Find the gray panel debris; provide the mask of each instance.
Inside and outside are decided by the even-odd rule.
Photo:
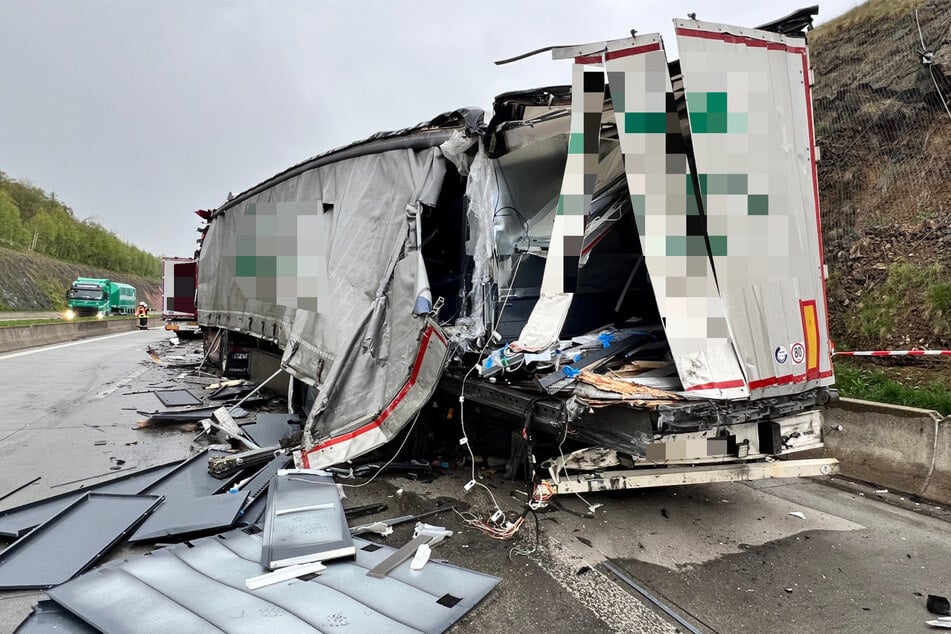
[[[249,500],[252,501],[264,493],[270,482],[276,475],[279,471],[287,466],[291,460],[291,457],[284,453],[278,453],[270,462],[264,466],[249,480],[241,486],[241,491],[247,491],[249,495]]]
[[[166,407],[193,406],[202,404],[202,401],[193,394],[187,389],[172,389],[153,392],[159,401]]]
[[[262,565],[271,569],[284,566],[349,556],[354,554],[355,550],[337,487],[332,476],[319,472],[303,470],[280,471],[269,485],[263,537],[264,541],[261,556]]]
[[[189,422],[199,421],[203,419],[209,418],[219,406],[212,406],[208,407],[199,407],[187,409],[150,411],[140,410],[136,410],[141,415],[146,416],[149,421],[157,423],[166,423]],[[239,406],[230,411],[232,418],[244,418],[250,413]]]
[[[241,430],[260,447],[270,447],[279,446],[282,440],[289,438],[301,431],[301,425],[299,415],[293,414],[258,413],[254,422],[241,425]]]
[[[33,610],[27,618],[14,630],[14,634],[97,634],[98,631],[51,600],[40,600],[34,605]]]
[[[108,481],[8,509],[0,512],[0,537],[18,538],[24,535],[32,528],[45,522],[90,492],[102,493],[129,494],[143,493],[145,489],[151,486],[174,470],[180,463],[169,464],[152,467],[131,473]]]
[[[152,495],[148,496],[89,493],[54,517],[11,545],[0,554],[0,589],[47,588],[67,581],[90,566],[118,542],[150,511],[160,502],[160,497]]]
[[[130,542],[156,541],[173,537],[178,538],[186,536],[229,529],[234,526],[248,497],[248,492],[235,492],[208,496],[167,499],[151,514],[129,539]]]
[[[103,632],[133,631],[142,634],[165,634],[169,631],[196,632],[336,632],[340,634],[374,632],[442,632],[473,608],[500,582],[498,578],[432,561],[422,571],[411,571],[406,561],[381,580],[366,577],[366,571],[393,554],[394,549],[357,539],[356,560],[328,562],[327,569],[311,579],[284,581],[248,592],[244,582],[267,571],[258,563],[262,546],[262,534],[245,529],[156,550],[150,555],[99,568],[50,591],[50,597]]]
[[[247,502],[239,517],[241,525],[248,525],[255,524],[263,520],[263,516],[266,509],[267,501],[266,491],[272,478],[276,475],[278,471],[289,466],[292,458],[284,453],[279,453],[272,461],[263,467],[248,481],[241,486],[241,490],[248,493]]]
[[[229,455],[225,452],[216,450],[205,450],[181,463],[166,475],[145,489],[140,493],[164,496],[169,499],[184,497],[198,497],[215,494],[227,489],[231,480],[222,480],[212,477],[208,472],[208,462],[209,458]]]
[[[419,535],[394,552],[386,559],[379,563],[366,573],[369,577],[382,579],[393,569],[402,563],[413,557],[417,550],[421,545],[428,544],[433,538],[428,535]]]

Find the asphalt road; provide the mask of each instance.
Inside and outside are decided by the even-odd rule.
[[[606,560],[614,563],[703,632],[927,632],[926,594],[951,595],[951,525],[942,509],[857,486],[831,486],[828,479],[702,485],[589,495],[584,503],[573,495],[558,500],[561,508],[538,514],[540,531],[537,537],[532,515],[514,542],[493,540],[465,525],[454,512],[446,511],[426,521],[455,530],[455,535],[435,548],[433,557],[503,578],[496,590],[452,631],[613,632],[675,632],[673,621],[648,605],[601,566]],[[176,385],[174,371],[149,362],[145,346],[166,345],[167,333],[150,329],[0,356],[0,495],[39,475],[42,479],[0,502],[0,510],[70,489],[57,484],[112,472],[112,467],[142,467],[185,458],[198,447],[192,443],[194,435],[174,428],[135,430],[136,408],[156,408],[160,403],[147,391]],[[468,469],[455,469],[427,481],[386,472],[366,486],[346,487],[346,506],[384,501],[390,508],[361,522],[448,507],[485,513],[491,507],[488,494],[478,487],[467,493],[462,487],[471,477]],[[0,631],[12,631],[41,594],[37,592],[0,592]],[[519,510],[525,486],[485,472],[483,480],[506,511]],[[399,527],[387,542],[399,546],[411,537],[412,525]],[[583,517],[587,504],[599,505],[593,517]],[[131,552],[124,547],[109,557],[123,556]]]

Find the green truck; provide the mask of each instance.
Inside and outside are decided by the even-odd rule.
[[[111,314],[133,314],[137,301],[137,295],[135,287],[127,284],[115,282],[108,279],[84,278],[80,277],[73,282],[66,296],[68,309],[66,313],[66,318],[71,319],[77,316],[95,316],[102,318]]]

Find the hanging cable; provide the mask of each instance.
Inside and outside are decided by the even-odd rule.
[[[935,75],[933,62],[934,52],[925,45],[917,8],[915,10],[915,18],[921,46],[919,53],[921,55],[922,63],[928,67],[929,73],[941,102],[950,119],[951,117],[951,110],[940,88]]]

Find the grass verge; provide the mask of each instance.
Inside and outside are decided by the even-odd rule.
[[[890,378],[883,370],[865,368],[837,363],[835,370],[836,386],[841,396],[884,403],[934,410],[945,416],[951,414],[951,388],[937,380],[922,384],[910,384]]]
[[[0,315],[0,328],[21,327],[25,326],[54,324],[96,321],[103,321],[96,317],[80,317],[69,320],[62,318],[28,319],[7,320],[3,321]],[[124,320],[135,319],[135,316],[123,315],[105,317],[104,320]]]

